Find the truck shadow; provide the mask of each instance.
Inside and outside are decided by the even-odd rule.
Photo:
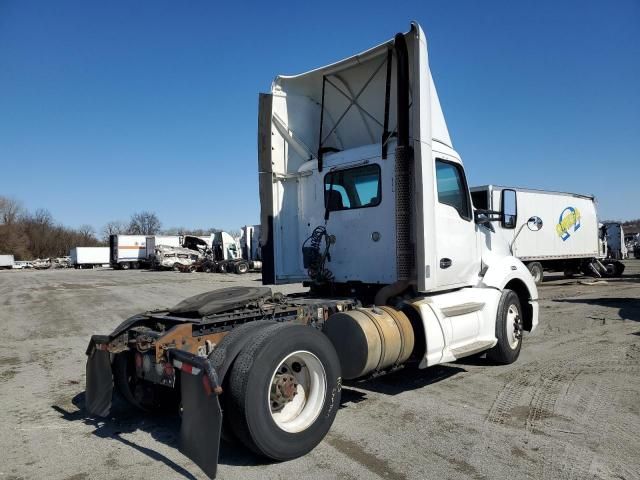
[[[570,303],[582,303],[590,305],[607,307],[619,309],[618,316],[623,320],[628,320],[640,322],[640,299],[630,298],[604,297],[599,298],[573,299],[554,299],[553,302]]]
[[[178,414],[152,414],[136,411],[123,400],[115,396],[109,417],[103,418],[92,416],[85,409],[85,392],[80,392],[73,397],[72,404],[78,409],[72,411],[57,405],[52,405],[53,410],[60,414],[62,419],[71,422],[78,422],[94,428],[92,434],[104,439],[116,441],[145,455],[154,461],[161,462],[173,470],[178,477],[193,480],[197,478],[185,468],[158,451],[140,445],[122,436],[139,430],[150,434],[153,439],[177,450],[179,449],[179,436],[181,420]],[[366,391],[394,395],[407,391],[422,388],[466,371],[462,368],[444,365],[439,365],[421,371],[415,367],[408,367],[387,375],[363,381],[346,383],[342,390],[340,408],[368,400]],[[223,436],[220,447],[219,464],[237,466],[257,466],[275,463],[253,453],[238,443]]]
[[[136,411],[122,400],[114,398],[111,415],[105,418],[101,418],[90,415],[84,408],[85,400],[85,391],[73,396],[72,402],[78,409],[72,412],[58,405],[52,405],[53,409],[60,414],[62,419],[72,422],[79,422],[94,428],[92,434],[104,439],[114,440],[143,454],[155,461],[161,462],[174,471],[177,478],[196,480],[197,478],[184,467],[157,451],[140,445],[122,436],[139,430],[150,434],[153,439],[179,451],[179,436],[181,421],[179,415],[170,413],[162,414],[152,414]],[[244,466],[255,466],[264,465],[270,462],[254,454],[241,445],[223,438],[220,447],[219,464],[223,465]],[[185,457],[185,462],[191,462]]]
[[[417,366],[409,366],[386,375],[381,376],[366,380],[353,382],[345,381],[345,385],[354,387],[362,390],[366,390],[387,395],[396,395],[408,391],[419,389],[452,377],[460,373],[466,372],[465,369],[457,366],[441,365],[437,365],[426,369],[418,369]],[[345,389],[343,389],[343,402],[345,402]],[[352,394],[347,393],[347,399]],[[362,401],[365,399],[361,399],[357,401]]]

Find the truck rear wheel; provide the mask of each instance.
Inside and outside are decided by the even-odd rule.
[[[522,310],[518,296],[513,290],[505,289],[502,293],[497,310],[496,327],[496,337],[498,341],[496,345],[490,350],[487,353],[488,358],[500,364],[509,364],[516,361],[521,351],[523,323],[521,314]]]
[[[235,272],[238,274],[244,274],[248,272],[249,270],[249,265],[245,262],[239,262],[235,267]]]
[[[543,268],[541,263],[537,262],[533,262],[526,265],[533,277],[535,284],[538,285],[542,284],[544,276]]]
[[[125,262],[120,264],[120,269],[124,270],[128,270],[130,266],[129,263]]]
[[[296,458],[309,452],[322,440],[332,425],[340,403],[341,388],[340,365],[335,349],[327,337],[312,327],[289,324],[277,324],[261,330],[249,342],[235,361],[230,376],[227,402],[229,419],[235,435],[248,448],[261,455],[280,461]]]

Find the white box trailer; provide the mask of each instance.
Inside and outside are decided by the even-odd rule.
[[[110,251],[109,247],[76,247],[71,249],[69,254],[71,263],[76,269],[87,268],[93,268],[97,266],[110,265]]]
[[[0,269],[4,268],[5,269],[10,269],[14,268],[15,261],[14,259],[14,255],[10,255],[4,254],[0,256]]]
[[[146,241],[147,235],[119,235],[110,235],[110,263],[113,268],[120,269],[138,268],[148,264]]]
[[[514,217],[495,224],[496,233],[503,236],[510,246],[513,254],[527,265],[538,285],[543,281],[544,271],[563,271],[567,277],[577,273],[596,274],[595,269],[599,271],[599,276],[615,273],[612,267],[606,267],[597,259],[605,259],[606,249],[603,232],[599,227],[595,200],[593,196],[570,193],[491,185],[470,188],[475,209],[494,211],[503,210],[503,191],[515,191]],[[530,217],[540,217],[544,227],[537,232],[525,227]]]

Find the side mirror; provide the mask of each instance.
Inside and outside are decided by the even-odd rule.
[[[517,219],[517,198],[516,191],[511,189],[504,189],[501,193],[501,226],[506,229],[512,229],[516,227]]]
[[[527,223],[527,227],[532,231],[538,231],[542,228],[543,224],[543,222],[541,218],[536,216],[533,216],[528,219]]]

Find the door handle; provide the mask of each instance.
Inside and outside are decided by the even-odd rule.
[[[444,269],[449,268],[452,264],[452,260],[448,258],[442,258],[439,263],[440,267],[440,268]]]

